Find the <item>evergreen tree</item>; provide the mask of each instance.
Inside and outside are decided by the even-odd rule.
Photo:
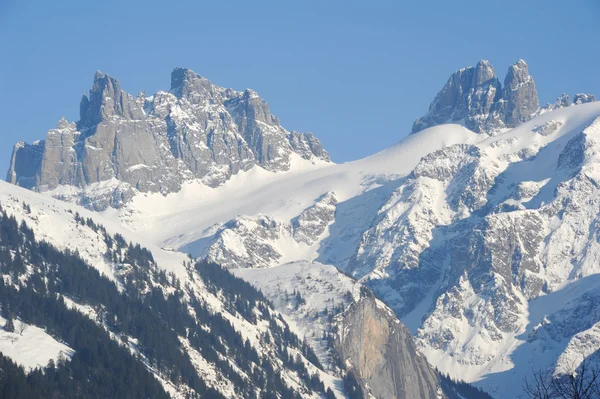
[[[7,332],[15,333],[15,328],[13,320],[11,316],[10,315],[4,325],[3,329]]]

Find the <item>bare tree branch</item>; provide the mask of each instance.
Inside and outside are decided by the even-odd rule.
[[[592,366],[592,358],[583,359],[579,366],[573,365],[564,374],[557,377],[552,375],[549,371],[538,371],[533,373],[533,381],[531,382],[525,378],[524,385],[524,389],[529,398],[534,399],[600,399],[600,369]]]

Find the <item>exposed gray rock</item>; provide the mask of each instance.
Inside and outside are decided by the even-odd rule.
[[[392,311],[372,296],[367,294],[351,305],[349,309],[340,316],[335,345],[341,360],[355,376],[361,386],[365,399],[370,397],[396,399],[407,398],[433,399],[442,396],[437,376],[423,356],[418,353],[410,332],[396,319]]]
[[[136,98],[122,90],[118,80],[97,71],[91,90],[80,100],[80,122],[72,123],[62,120],[56,128],[49,131],[45,141],[32,145],[18,143],[15,147],[7,181],[40,191],[53,190],[63,185],[78,188],[81,195],[70,198],[98,211],[108,206],[120,206],[128,201],[136,191],[168,193],[178,191],[185,180],[198,179],[212,187],[223,184],[234,174],[257,165],[271,171],[284,171],[290,168],[291,156],[295,153],[304,159],[329,161],[329,157],[313,134],[290,133],[281,126],[278,119],[271,114],[267,103],[251,90],[240,92],[219,87],[188,69],[178,67],[172,72],[170,92],[158,92],[147,99],[143,93]]]
[[[283,257],[281,248],[289,245],[302,244],[310,245],[317,241],[334,219],[337,202],[337,198],[333,192],[328,192],[321,196],[314,204],[303,211],[290,222],[282,222],[266,216],[260,215],[256,217],[241,216],[231,220],[219,226],[214,226],[208,236],[185,246],[183,250],[192,254],[220,264],[225,267],[234,269],[241,268],[255,268],[272,267],[278,265]]]
[[[275,245],[278,240],[292,237],[291,225],[279,222],[266,216],[260,216],[256,218],[242,217],[231,220],[220,227],[213,237],[206,239],[210,242],[202,256],[209,260],[228,268],[268,267],[276,265],[282,257]]]
[[[479,131],[484,121],[480,116],[489,114],[491,108],[500,92],[500,83],[491,64],[486,60],[482,60],[474,67],[468,67],[455,72],[450,78],[444,87],[437,95],[431,104],[428,112],[424,117],[417,119],[413,125],[413,133],[432,126],[445,123],[463,123],[475,130]]]
[[[134,97],[121,90],[119,82],[114,78],[97,71],[94,78],[94,83],[92,88],[88,94],[84,94],[80,103],[80,117],[79,128],[91,127],[100,123],[113,117],[118,117],[131,120],[140,120],[145,119],[145,115],[141,107],[139,106]]]
[[[552,120],[545,123],[544,124],[533,129],[534,132],[539,134],[543,136],[548,136],[555,132],[555,131],[563,125],[563,122],[554,120]]]
[[[316,241],[321,234],[323,234],[328,224],[333,221],[335,214],[336,206],[338,202],[334,192],[328,192],[319,198],[315,204],[301,213],[293,222],[294,234],[294,239],[299,242],[303,242],[309,245]]]
[[[567,107],[571,105],[570,98],[566,93],[564,93],[560,96],[559,96],[553,105],[553,109],[555,109]]]
[[[301,133],[292,131],[289,136],[290,145],[295,153],[299,154],[303,159],[311,159],[315,157],[326,161],[330,161],[328,153],[324,149],[319,140],[311,133]]]
[[[529,74],[527,65],[522,59],[510,67],[506,76],[503,89],[489,61],[483,60],[474,67],[468,67],[455,72],[432,102],[426,115],[417,119],[413,125],[412,133],[415,133],[426,128],[445,123],[459,123],[476,132],[485,132],[492,133],[502,128],[509,127],[514,127],[530,118],[539,108],[539,100],[533,79]]]
[[[41,165],[45,145],[45,141],[39,141],[32,144],[28,144],[21,141],[15,144],[11,158],[9,171],[8,171],[6,180],[11,183],[30,189],[36,186],[36,175]]]
[[[574,95],[573,102],[570,101],[570,97],[566,94],[563,93],[562,95],[558,97],[554,103],[550,103],[538,109],[532,116],[537,116],[544,113],[558,109],[568,107],[573,105],[577,105],[586,103],[595,102],[596,100],[595,95],[590,94],[579,93]]]
[[[582,132],[576,135],[568,141],[563,150],[559,155],[557,165],[557,170],[561,170],[575,174],[580,171],[580,169],[585,159],[585,155],[586,148],[590,145],[589,140],[585,133]]]
[[[504,82],[503,103],[505,104],[504,123],[509,127],[514,127],[529,119],[534,112],[538,110],[539,106],[539,100],[534,80],[529,74],[527,63],[523,60],[519,60],[518,62],[510,66]]]
[[[593,102],[597,101],[595,95],[582,93],[576,93],[574,97],[573,103],[577,105],[580,104]]]

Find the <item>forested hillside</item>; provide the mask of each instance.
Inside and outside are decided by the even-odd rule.
[[[37,240],[33,230],[2,210],[0,217],[0,306],[6,327],[15,321],[43,328],[51,336],[73,350],[72,355],[50,360],[45,368],[25,370],[6,357],[1,358],[3,366],[0,378],[2,397],[18,398],[53,397],[99,397],[132,398],[136,397],[157,398],[169,397],[165,389],[184,397],[222,398],[224,390],[210,385],[198,369],[198,361],[207,362],[219,376],[226,376],[232,394],[237,397],[286,398],[333,396],[333,391],[327,391],[317,371],[321,367],[313,351],[293,333],[279,314],[272,310],[268,301],[252,286],[216,265],[200,262],[187,264],[191,280],[186,283],[158,268],[150,252],[138,244],[129,243],[119,234],[110,235],[104,227],[75,213],[75,221],[103,236],[108,249],[105,256],[119,266],[120,287],[81,259],[77,251],[61,250],[46,242]],[[212,311],[210,302],[191,287],[194,280],[222,302],[229,312],[250,324],[268,326],[260,336],[260,344],[252,344],[222,313]]]

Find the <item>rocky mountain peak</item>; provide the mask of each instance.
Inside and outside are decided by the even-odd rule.
[[[509,67],[504,83],[505,84],[503,99],[506,106],[504,114],[504,122],[507,127],[514,127],[527,120],[538,110],[540,106],[535,83],[529,72],[527,63],[523,60],[519,60]]]
[[[56,126],[57,131],[58,130],[61,129],[65,129],[69,127],[70,125],[70,124],[63,115],[59,121]]]
[[[496,74],[494,68],[488,60],[480,60],[474,69],[473,79],[472,83],[472,87],[475,87],[491,80],[496,79]]]
[[[426,115],[417,119],[413,125],[412,133],[415,133],[426,128],[445,123],[455,123],[462,124],[471,130],[478,132],[494,133],[500,129],[514,127],[531,117],[539,108],[539,102],[537,92],[533,78],[529,75],[528,64],[523,60],[519,60],[508,69],[503,88],[490,62],[486,60],[480,60],[475,67],[467,67],[454,72],[446,84],[433,100]]]
[[[144,94],[135,97],[122,90],[118,80],[99,71],[95,74],[92,88],[83,97],[80,104],[80,121],[73,125],[62,119],[57,128],[47,132],[46,140],[30,145],[23,144],[15,147],[8,176],[10,182],[40,191],[53,190],[63,185],[73,187],[76,193],[71,199],[83,205],[97,210],[122,206],[138,192],[159,192],[164,194],[178,191],[185,181],[196,179],[211,187],[219,186],[240,171],[245,171],[257,165],[269,171],[285,171],[290,169],[293,152],[309,162],[329,161],[329,157],[313,134],[290,133],[281,126],[279,120],[271,113],[268,105],[255,91],[248,89],[242,92],[213,85],[209,80],[186,68],[176,68],[172,71],[170,92],[160,91],[149,97]]]
[[[142,110],[136,102],[134,97],[121,90],[120,84],[118,80],[110,76],[99,71],[95,73],[93,86],[87,94],[84,94],[80,103],[80,120],[79,125],[84,128],[93,126],[105,120],[115,117],[119,117],[127,119],[144,119],[144,114]]]
[[[199,103],[201,100],[214,95],[215,88],[209,80],[199,75],[190,69],[186,68],[178,67],[171,72],[171,87],[170,92],[174,94],[179,98],[184,98],[193,103]]]
[[[577,105],[587,103],[593,102],[597,101],[595,95],[583,93],[578,93],[574,95],[573,103]]]
[[[525,83],[532,79],[529,74],[528,65],[524,60],[520,59],[517,62],[509,67],[507,74],[505,78],[504,85],[512,89],[516,89],[519,84]]]
[[[252,133],[247,130],[254,127],[248,125],[247,121],[256,121],[264,123],[268,125],[279,126],[280,124],[279,119],[272,115],[268,103],[260,97],[256,91],[247,88],[242,94],[236,93],[230,96],[231,98],[227,100],[225,104],[232,114],[236,116],[236,122],[243,135],[251,140]]]
[[[570,98],[568,94],[564,93],[562,95],[558,97],[554,104],[555,107],[558,108],[566,107],[571,105]]]

